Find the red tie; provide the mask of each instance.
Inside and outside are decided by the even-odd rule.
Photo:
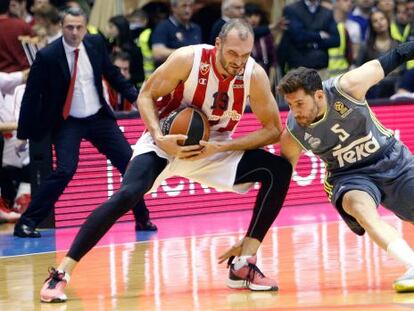
[[[79,54],[79,49],[75,49],[74,52],[75,56],[74,57],[74,65],[72,75],[69,86],[63,110],[63,118],[66,120],[69,115],[71,105],[73,96],[75,83],[77,74],[77,65]]]

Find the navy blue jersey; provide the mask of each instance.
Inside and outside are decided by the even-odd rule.
[[[350,169],[356,166],[368,162],[383,151],[395,139],[392,131],[385,128],[377,119],[371,110],[366,101],[360,102],[343,92],[340,88],[338,82],[341,77],[335,77],[323,82],[324,91],[327,98],[327,109],[322,119],[306,127],[300,126],[296,121],[292,113],[289,111],[287,122],[287,129],[302,147],[306,150],[310,150],[324,161],[328,171],[332,172],[339,169]]]

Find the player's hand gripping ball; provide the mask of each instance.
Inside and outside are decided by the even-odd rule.
[[[171,114],[167,116],[162,125],[161,128],[163,135],[172,134],[180,134],[187,135],[187,139],[178,141],[178,144],[184,146],[195,145],[199,144],[200,140],[208,141],[209,137],[209,128],[208,119],[206,115],[201,111],[192,107],[186,107],[172,112]]]

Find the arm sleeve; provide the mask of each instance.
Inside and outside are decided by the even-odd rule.
[[[414,41],[410,41],[412,42],[407,42],[399,44],[399,45],[387,53],[379,57],[378,59],[384,71],[384,75],[387,75],[395,69],[406,62],[414,58]]]

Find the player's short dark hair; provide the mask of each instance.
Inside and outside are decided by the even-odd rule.
[[[323,90],[322,82],[321,78],[316,70],[308,68],[303,67],[299,67],[288,72],[281,80],[277,88],[278,92],[282,95],[289,94],[297,91],[298,90],[303,89],[306,94],[312,95],[318,90]]]
[[[0,14],[4,14],[8,12],[9,10],[10,0],[1,0],[0,3]]]
[[[244,41],[248,38],[248,34],[251,34],[253,38],[254,37],[254,33],[252,28],[250,24],[246,21],[243,19],[231,19],[231,20],[223,25],[220,32],[218,36],[221,40],[225,40],[228,34],[232,29],[236,29],[238,32],[239,38]]]

